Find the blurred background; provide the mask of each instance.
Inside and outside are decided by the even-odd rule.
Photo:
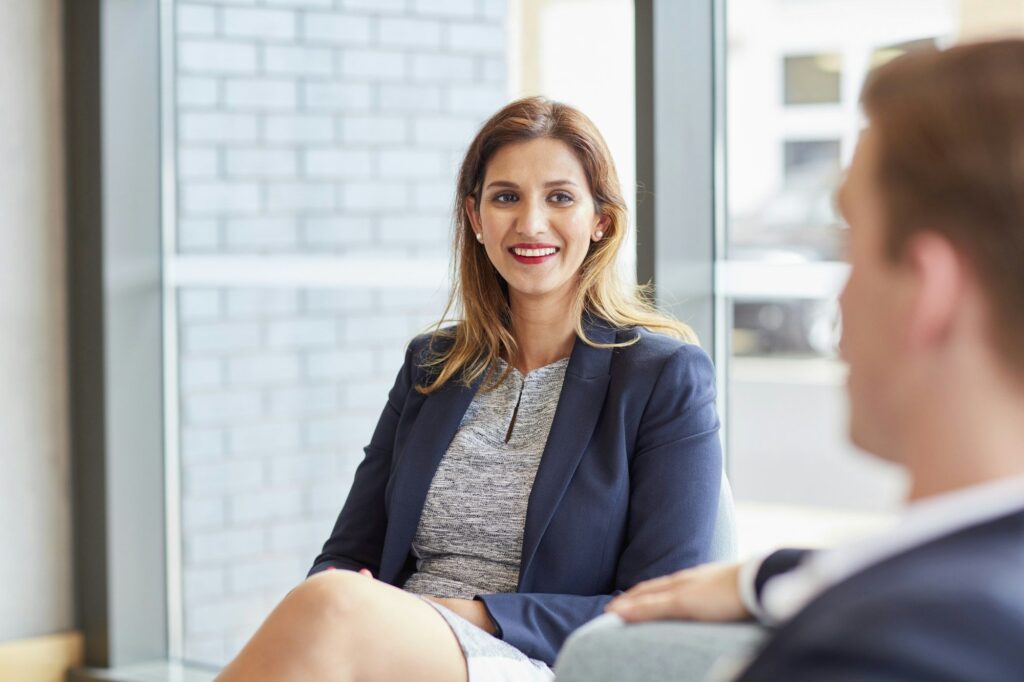
[[[277,601],[304,576],[332,527],[411,337],[438,319],[446,299],[454,178],[466,145],[485,118],[513,98],[537,93],[578,106],[595,121],[611,147],[630,207],[634,231],[621,267],[633,274],[655,226],[636,223],[638,155],[637,81],[653,76],[637,65],[637,7],[633,0],[165,0],[161,2],[14,0],[0,4],[0,61],[12,66],[1,78],[0,226],[7,241],[0,257],[0,321],[10,332],[0,339],[0,515],[0,605],[0,642],[81,629],[88,600],[75,564],[84,556],[79,499],[150,490],[130,474],[149,454],[155,520],[136,529],[152,542],[162,611],[155,615],[126,599],[113,609],[129,622],[156,621],[170,658],[216,668],[234,655]],[[899,474],[847,445],[836,297],[845,277],[843,226],[832,197],[862,127],[856,96],[869,69],[901,53],[963,39],[1024,32],[1024,2],[1011,0],[724,0],[707,3],[714,17],[713,51],[694,57],[712,76],[714,107],[714,221],[695,225],[689,205],[668,205],[678,224],[709,233],[713,323],[700,332],[718,367],[728,473],[735,490],[743,556],[782,544],[833,544],[888,523],[904,486]],[[64,140],[81,141],[76,123],[118,105],[152,114],[152,130],[135,113],[103,119],[102,138],[123,143],[101,157],[132,177],[139,159],[152,165],[152,212],[122,216],[124,242],[75,236],[74,220],[101,201],[104,220],[140,197],[107,184],[93,192],[76,169],[86,151],[68,153]],[[97,473],[75,454],[84,422],[113,423],[120,407],[90,414],[81,387],[117,381],[130,414],[135,387],[143,386],[160,417],[145,442],[106,440],[127,453]],[[104,269],[106,287],[152,287],[136,311],[96,337],[107,359],[91,363],[78,331],[95,292],[87,286],[91,253],[111,258],[146,234],[148,256]],[[77,91],[84,20],[94,20],[98,72],[116,80],[132,63],[104,61],[101,47],[116,36],[151,66],[147,92],[115,100],[101,90],[85,101]],[[100,585],[120,585],[117,569],[138,547],[106,546]],[[133,359],[147,352],[159,365],[149,383],[139,385]],[[115,499],[97,524],[124,517]],[[102,343],[118,334],[129,340],[119,353]],[[152,145],[132,143],[141,127]],[[112,380],[110,365],[128,367]]]

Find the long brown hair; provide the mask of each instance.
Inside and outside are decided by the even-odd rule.
[[[562,141],[570,147],[583,167],[598,213],[607,220],[603,239],[591,244],[582,264],[572,312],[578,337],[594,347],[616,347],[634,344],[639,336],[620,343],[599,344],[587,338],[584,326],[585,315],[600,319],[617,328],[643,327],[695,343],[697,338],[688,326],[663,314],[653,306],[645,288],[625,283],[617,271],[616,257],[626,237],[627,213],[614,165],[604,139],[589,118],[576,108],[541,97],[530,97],[511,102],[490,118],[483,126],[470,145],[460,169],[455,200],[452,275],[453,284],[445,311],[433,330],[431,348],[425,366],[431,372],[427,384],[416,388],[423,393],[435,392],[454,376],[468,385],[485,373],[492,373],[485,390],[501,383],[508,375],[518,347],[512,331],[511,311],[505,282],[477,242],[467,212],[467,197],[472,197],[479,208],[481,187],[489,160],[502,146],[546,137]],[[509,365],[499,377],[495,371],[497,359],[509,359]],[[454,326],[445,327],[453,310],[458,311]]]
[[[1014,39],[908,53],[875,70],[864,87],[862,101],[872,129],[880,140],[876,179],[884,207],[887,254],[894,261],[900,259],[910,236],[927,229],[948,239],[967,260],[984,288],[990,306],[994,341],[999,353],[1024,375],[1024,217],[1024,40]]]

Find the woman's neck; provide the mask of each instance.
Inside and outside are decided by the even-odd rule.
[[[576,321],[571,314],[572,297],[568,295],[536,299],[513,295],[510,301],[512,316],[512,330],[518,344],[518,355],[511,363],[523,374],[552,363],[571,354],[576,335]]]

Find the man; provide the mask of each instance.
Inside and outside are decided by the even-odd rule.
[[[709,565],[638,585],[608,606],[629,622],[658,619],[739,620],[753,615],[778,628],[739,678],[745,682],[811,680],[1024,680],[1024,41],[1009,40],[906,55],[876,70],[861,96],[869,121],[838,197],[849,228],[850,278],[840,299],[844,324],[841,354],[849,364],[850,434],[857,446],[904,467],[910,476],[909,503],[902,521],[887,534],[849,548],[815,553],[787,550],[745,565]]]

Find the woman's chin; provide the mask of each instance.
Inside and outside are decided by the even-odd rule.
[[[509,282],[509,288],[512,295],[530,299],[541,299],[558,294],[562,288],[556,285],[544,282],[530,281],[526,282]]]

